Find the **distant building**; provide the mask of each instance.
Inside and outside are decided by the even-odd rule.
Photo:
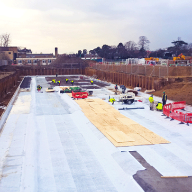
[[[98,62],[102,62],[102,58],[96,55],[90,54],[85,54],[87,55],[83,55],[85,56],[80,59],[89,60],[93,60]]]
[[[52,63],[56,58],[53,54],[54,53],[46,54],[32,54],[32,53],[31,49],[25,49],[27,48],[21,49],[17,47],[0,47],[0,59],[6,59],[10,61],[12,63],[20,65],[48,65]],[[55,48],[55,55],[58,56],[58,48]]]
[[[20,57],[16,59],[16,64],[21,65],[48,65],[50,64],[56,59],[53,54],[26,54],[25,57]]]
[[[18,51],[17,47],[0,47],[0,53],[4,54],[8,59],[9,61],[10,59],[13,63],[14,59],[15,61],[18,56]]]
[[[19,51],[18,58],[16,58],[16,64],[19,65],[49,65],[57,58],[55,57],[56,56],[58,56],[58,48],[55,48],[55,56],[54,56],[53,53],[47,54],[41,53],[43,54],[32,54],[32,51],[30,49],[26,49],[26,48],[24,49]]]
[[[21,54],[32,54],[32,53],[31,49],[25,49],[27,48],[21,49],[18,48],[18,53]]]

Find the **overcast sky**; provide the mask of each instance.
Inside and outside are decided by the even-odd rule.
[[[192,43],[191,37],[192,25],[191,19],[192,17],[192,5],[191,0],[117,0],[44,0],[0,0],[0,34],[7,33],[11,34],[11,46],[20,46],[32,49],[33,53],[53,53],[55,47],[58,47],[59,54],[66,53],[75,53],[79,50],[87,49],[88,51],[104,44],[111,45],[118,45],[119,42],[125,43],[130,40],[138,43],[139,36],[146,36],[150,42],[149,46],[150,50],[155,50],[159,48],[164,48],[171,46],[171,42],[179,37],[188,43]]]

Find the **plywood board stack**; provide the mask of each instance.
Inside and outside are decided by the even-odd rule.
[[[79,105],[87,118],[110,140],[116,147],[124,146],[145,145],[156,144],[167,143],[171,143],[168,141],[151,131],[134,121],[128,118],[123,115],[118,111],[111,106],[111,105],[100,99],[84,99],[82,100],[75,100]]]

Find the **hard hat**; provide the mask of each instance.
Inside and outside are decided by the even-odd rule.
[[[165,93],[164,91],[163,94]]]

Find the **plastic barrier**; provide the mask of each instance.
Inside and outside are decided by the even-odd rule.
[[[186,124],[192,123],[192,113],[184,113],[180,111],[177,110],[181,109],[185,109],[186,105],[186,102],[184,101],[179,101],[181,102],[176,102],[164,105],[163,110],[163,114],[164,114],[168,117],[172,118],[172,119],[180,121],[182,123],[188,123]]]
[[[175,110],[170,113],[170,117],[175,120],[177,120],[183,123],[185,122],[185,115],[187,115],[179,111]]]
[[[185,123],[188,123],[186,124],[191,123],[192,123],[192,113],[189,113],[185,114]]]
[[[88,93],[86,92],[73,92],[72,90],[72,97],[75,98],[87,98],[88,97]]]
[[[180,109],[184,109],[186,105],[186,102],[184,101],[179,101],[181,102],[176,102],[172,103],[172,110]]]
[[[172,104],[171,103],[164,105],[163,110],[163,114],[167,116],[168,118],[171,112],[172,106]]]

